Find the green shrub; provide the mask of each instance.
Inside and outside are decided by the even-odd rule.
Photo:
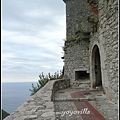
[[[73,41],[77,39],[73,36],[68,36],[67,39],[67,41]]]
[[[46,83],[51,80],[54,80],[63,78],[63,74],[62,71],[58,72],[58,71],[53,74],[55,75],[52,75],[49,73],[46,75],[43,74],[43,72],[39,75],[39,79],[37,85],[38,86],[34,86],[33,82],[32,84],[32,89],[29,89],[30,92],[31,90],[31,97],[33,95],[44,86],[45,86]]]

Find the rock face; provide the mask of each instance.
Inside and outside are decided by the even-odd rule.
[[[84,77],[87,76],[86,78],[90,79],[91,83],[91,87],[102,86],[104,90],[107,97],[114,102],[117,103],[118,97],[118,0],[64,0],[66,4],[66,23],[67,33],[64,49],[65,54],[64,55],[64,73],[65,77],[70,78],[71,82],[73,82],[78,79],[80,79],[84,80]]]
[[[3,119],[9,115],[10,115],[10,114],[6,112],[6,111],[2,109],[2,119]]]

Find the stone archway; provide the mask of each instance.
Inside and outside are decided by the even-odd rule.
[[[92,81],[92,87],[94,88],[98,86],[102,86],[102,78],[101,69],[101,65],[100,54],[99,49],[97,45],[94,45],[92,52],[92,74],[93,78],[92,76],[93,81],[92,79],[93,83]]]

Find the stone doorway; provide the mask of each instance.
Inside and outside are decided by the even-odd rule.
[[[92,87],[102,86],[102,78],[101,71],[101,67],[100,54],[99,49],[97,45],[95,45],[93,49],[92,56],[92,67],[93,81],[94,81],[92,85]]]

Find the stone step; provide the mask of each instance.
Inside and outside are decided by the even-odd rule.
[[[96,101],[96,98],[57,98],[53,101],[58,102],[63,102],[67,101],[65,102],[70,101],[77,101],[81,102],[90,101]]]
[[[75,88],[75,89],[77,88],[81,89],[82,88],[86,88],[84,89],[88,88],[92,87],[91,86],[90,82],[75,82],[71,83],[71,88]]]

